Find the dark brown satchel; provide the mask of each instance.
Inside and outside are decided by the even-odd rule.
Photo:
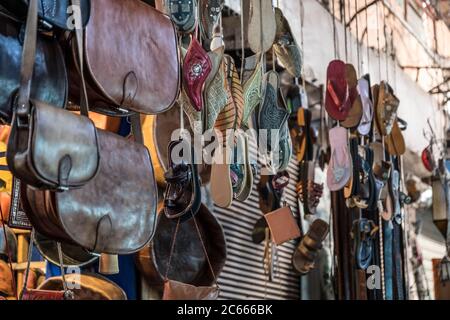
[[[168,110],[175,102],[178,96],[180,83],[180,74],[178,44],[175,28],[170,18],[144,2],[133,0],[96,0],[91,2],[91,17],[86,29],[84,39],[85,73],[89,98],[93,110],[108,115],[128,115],[130,111],[147,114],[157,114]],[[77,55],[74,49],[74,64],[69,67],[72,79],[78,78],[80,74],[76,59]],[[76,101],[80,90],[75,86],[79,81],[71,81],[71,99]]]
[[[186,284],[200,287],[214,285],[225,264],[227,252],[224,232],[219,222],[212,212],[203,204],[194,218],[182,223],[168,219],[161,208],[158,218],[158,223],[155,235],[150,245],[139,252],[136,258],[136,265],[149,285],[162,287],[168,279]]]
[[[86,103],[82,104],[82,117],[65,110],[58,109],[43,102],[35,100],[30,100],[30,92],[36,53],[37,25],[37,0],[30,0],[22,58],[21,77],[17,107],[14,113],[10,137],[8,143],[7,159],[10,170],[15,176],[32,187],[59,190],[63,190],[80,187],[90,180],[96,175],[99,164],[99,159],[96,130],[94,124],[88,117],[88,108]]]

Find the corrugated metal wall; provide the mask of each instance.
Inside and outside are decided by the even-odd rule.
[[[254,225],[262,216],[258,203],[259,195],[257,190],[258,176],[253,187],[252,196],[244,203],[235,201],[230,209],[215,208],[215,213],[222,224],[226,236],[228,253],[227,261],[219,279],[222,299],[299,299],[299,278],[293,271],[291,264],[292,253],[295,248],[295,240],[278,247],[278,273],[273,282],[269,281],[263,267],[264,244],[257,245],[252,242],[251,237]],[[298,215],[298,207],[295,189],[298,177],[298,164],[293,159],[288,170],[292,180],[285,191],[285,198],[295,215]]]

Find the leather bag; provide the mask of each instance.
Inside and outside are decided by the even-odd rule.
[[[83,51],[85,58],[85,75],[87,83],[88,97],[93,110],[108,115],[126,116],[131,111],[147,114],[157,114],[167,111],[175,102],[178,96],[180,84],[180,74],[178,44],[175,27],[168,17],[149,5],[141,1],[131,0],[96,0],[91,2],[91,17],[84,34]],[[74,58],[69,68],[71,79],[78,79],[80,75],[80,69],[77,63],[75,46],[72,46]],[[80,91],[76,84],[80,81],[71,81],[70,93],[71,100],[78,101]]]
[[[162,286],[168,279],[195,286],[210,286],[216,283],[216,279],[222,270],[226,260],[226,245],[224,232],[217,219],[203,203],[194,219],[181,223],[168,219],[161,209],[158,216],[158,226],[154,237],[150,245],[139,252],[136,257],[136,264],[142,275],[149,285]],[[198,240],[201,233],[202,241]]]
[[[14,113],[8,145],[7,160],[10,171],[18,178],[24,182],[36,188],[63,190],[80,187],[90,180],[96,175],[99,164],[99,159],[96,130],[93,122],[87,117],[88,113],[87,105],[83,103],[82,110],[84,115],[78,116],[68,111],[56,108],[42,101],[34,100],[30,98],[33,69],[36,58],[37,22],[37,0],[31,0],[26,28],[21,70],[19,94],[17,104],[17,108]]]
[[[59,108],[64,108],[66,104],[68,87],[67,73],[61,48],[55,39],[51,37],[38,34],[36,44],[36,57],[31,87],[30,97],[35,100],[45,102]],[[4,14],[0,14],[0,62],[0,84],[0,121],[7,124],[11,123],[13,111],[13,106],[16,99],[20,84],[21,54],[23,50],[23,45],[21,39],[21,23]]]
[[[73,20],[71,19],[72,15],[78,13],[78,11],[73,11],[71,0],[38,0],[38,17],[50,27],[54,26],[62,29],[69,30],[73,28],[71,24]],[[15,15],[20,19],[23,18],[25,19],[27,15],[27,11],[30,0],[1,0],[0,5],[4,6],[9,11]],[[89,0],[80,0],[79,2],[82,26],[85,27],[89,21],[91,1]]]
[[[80,189],[72,189],[64,192],[38,191],[28,187],[22,196],[29,219],[38,232],[50,239],[75,244],[95,253],[120,254],[131,254],[143,248],[152,239],[155,229],[156,219],[157,190],[150,156],[146,147],[139,144],[109,132],[98,130],[100,157],[100,168],[97,176]]]

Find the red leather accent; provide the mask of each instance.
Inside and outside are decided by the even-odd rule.
[[[427,149],[424,149],[421,156],[423,164],[426,169],[431,172],[433,171],[432,161],[429,147],[425,148]]]
[[[197,111],[201,111],[203,108],[203,90],[205,82],[212,69],[212,63],[206,52],[197,40],[196,38],[193,38],[187,52],[183,66],[183,80],[186,93],[191,101],[193,106]]]

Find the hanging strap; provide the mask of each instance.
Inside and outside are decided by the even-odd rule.
[[[375,3],[376,7],[376,16],[377,34],[377,39],[378,57],[379,81],[381,81],[381,63],[380,40],[379,21],[379,15],[378,2]]]
[[[335,11],[335,0],[332,0],[332,16],[333,32],[334,50],[334,58],[337,59],[338,57],[337,38],[336,22]]]
[[[358,71],[358,75],[361,75],[361,62],[362,60],[360,56],[360,51],[359,32],[358,5],[358,0],[354,0],[355,9],[356,27],[356,35],[357,55]]]
[[[367,53],[367,73],[370,73],[370,45],[369,32],[368,13],[368,5],[367,0],[363,0],[365,1],[365,19],[366,25],[367,41],[366,45]],[[356,1],[358,0],[354,0]]]
[[[80,110],[81,114],[88,117],[89,115],[89,108],[88,101],[87,92],[84,74],[83,43],[83,34],[84,32],[81,21],[76,20],[75,26],[75,31],[74,31],[76,39],[77,45],[77,50],[81,83],[80,88]],[[81,10],[80,0],[71,0],[72,5],[79,8]],[[75,14],[76,19],[78,18]],[[80,28],[77,27],[80,26]]]
[[[348,61],[348,32],[346,23],[347,15],[345,4],[345,1],[344,3],[343,12],[343,16],[344,34],[345,52],[345,56],[346,64]]]
[[[261,57],[261,62],[262,74],[265,74],[266,69],[265,62],[265,52],[263,49],[263,28],[262,5],[262,0],[259,0],[259,5],[260,11],[259,9],[260,21],[260,41]]]
[[[199,228],[197,222],[197,221],[193,211],[191,210],[192,219],[196,228],[197,233],[203,249],[208,265],[215,282],[216,286],[219,287],[218,283],[217,282],[217,278],[213,268],[205,245]],[[169,280],[168,276],[169,274],[171,263],[173,257],[177,236],[179,231],[180,223],[180,219],[178,219],[174,234],[172,240],[170,252],[165,275],[164,279],[165,281]]]
[[[387,29],[386,18],[386,12],[384,6],[383,9],[383,30],[385,41],[385,61],[386,75],[386,79],[389,84],[389,62],[388,55],[389,57],[388,48]]]
[[[217,282],[217,278],[211,263],[205,244],[203,240],[202,235],[199,228],[195,217],[193,212],[191,210],[192,219],[195,225],[197,232],[200,241],[206,258],[208,265],[217,287],[219,287]]]
[[[27,125],[29,120],[31,87],[34,67],[36,54],[36,50],[38,27],[38,5],[37,0],[30,0],[29,2],[27,19],[26,24],[24,42],[22,54],[22,61],[20,75],[20,82],[17,112],[18,121],[19,126]],[[83,63],[82,44],[83,30],[80,28],[76,28],[75,34],[76,34],[81,76],[81,88],[82,94],[80,106],[82,115],[88,116],[87,95],[84,79],[83,70]],[[80,0],[71,0],[73,5],[78,5],[80,8]]]
[[[27,261],[27,266],[25,272],[24,282],[23,285],[22,290],[19,296],[19,300],[23,300],[23,296],[25,292],[27,289],[27,284],[29,276],[30,266],[31,262],[31,258],[33,249],[34,242],[33,241],[35,232],[34,227],[31,231],[30,239],[29,243]]]

